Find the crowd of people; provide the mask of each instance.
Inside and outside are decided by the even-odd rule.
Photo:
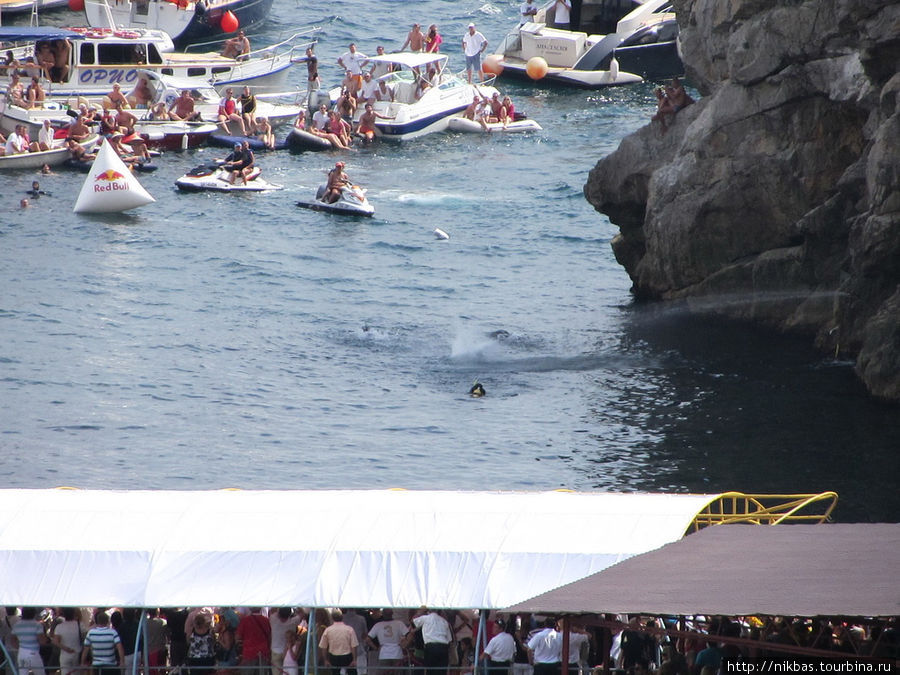
[[[179,669],[190,675],[225,675],[238,669],[256,675],[298,675],[304,664],[316,664],[331,675],[470,675],[478,662],[481,675],[559,675],[564,662],[572,675],[585,675],[605,669],[632,675],[719,675],[736,670],[726,666],[758,658],[798,660],[804,657],[775,650],[778,645],[833,652],[836,659],[851,653],[895,663],[900,656],[900,635],[895,621],[850,624],[836,620],[743,617],[739,619],[713,618],[696,621],[685,631],[684,620],[632,617],[626,623],[607,617],[571,618],[564,638],[562,621],[554,617],[488,614],[479,640],[479,614],[473,610],[316,609],[312,616],[304,609],[284,607],[270,609],[221,607],[150,609],[145,613],[145,630],[141,630],[141,610],[130,608],[26,608],[0,607],[0,639],[22,673],[41,675],[51,672],[68,675],[90,668],[96,675],[123,675],[136,665],[141,673],[148,666],[151,674]],[[681,628],[674,638],[664,631]]]

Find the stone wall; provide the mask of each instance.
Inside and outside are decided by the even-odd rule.
[[[808,333],[821,348],[856,358],[858,373],[875,396],[900,401],[900,73],[900,3],[883,0],[827,0],[774,2],[761,0],[674,0],[681,30],[682,53],[690,82],[702,95],[698,102],[680,111],[666,134],[656,121],[630,135],[592,170],[584,190],[587,199],[621,229],[612,244],[617,259],[626,269],[640,298],[684,300],[697,309],[765,324],[779,330]]]

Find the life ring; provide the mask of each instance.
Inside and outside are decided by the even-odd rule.
[[[101,29],[89,29],[85,34],[86,37],[90,39],[102,39],[108,36],[108,33],[107,33]]]
[[[140,33],[133,31],[123,30],[119,30],[114,33],[116,37],[124,39],[135,39],[140,37]]]

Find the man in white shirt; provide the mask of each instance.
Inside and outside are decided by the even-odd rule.
[[[544,629],[534,634],[526,644],[534,666],[534,675],[559,675],[560,669],[562,641],[561,636],[555,629],[556,621],[552,618],[546,618],[544,624]]]
[[[374,80],[376,80],[382,76],[391,72],[391,64],[382,62],[374,62],[370,71]],[[376,56],[385,56],[384,47],[379,45],[376,49]]]
[[[359,103],[372,103],[374,104],[377,99],[377,94],[379,89],[378,82],[372,78],[370,71],[363,74],[363,81],[360,89],[360,93],[358,99]]]
[[[349,43],[349,51],[344,53],[338,58],[337,62],[345,71],[349,71],[353,78],[353,87],[350,92],[354,97],[362,82],[362,67],[367,61],[367,56],[357,51],[355,43]]]
[[[467,31],[462,40],[462,45],[466,60],[466,66],[468,82],[472,83],[472,74],[473,70],[477,70],[480,77],[480,81],[484,81],[484,74],[481,65],[481,57],[483,53],[487,48],[488,42],[481,32],[476,31],[474,23],[470,23],[467,28]]]
[[[510,669],[515,656],[516,650],[515,640],[512,634],[512,624],[510,620],[504,627],[503,631],[494,636],[485,647],[481,657],[487,660],[488,675],[507,675]]]
[[[449,663],[449,646],[453,638],[453,634],[449,623],[439,612],[422,607],[417,612],[412,621],[414,628],[421,629],[424,645],[424,664],[427,675],[444,675]]]
[[[317,111],[313,115],[312,119],[315,129],[324,130],[329,120],[328,109],[326,104],[322,103]]]
[[[50,119],[44,119],[43,123],[38,135],[38,143],[40,151],[46,151],[50,149],[54,139],[55,131],[52,127]]]
[[[569,30],[570,24],[571,0],[556,0],[554,7],[555,11],[554,16],[554,28],[565,30]]]
[[[527,0],[520,5],[520,13],[521,15],[520,26],[526,23],[534,21],[535,16],[537,13],[538,9],[536,5],[534,5],[533,0]]]
[[[25,153],[29,151],[29,143],[23,125],[15,125],[15,130],[7,138],[5,150],[5,155],[20,154]]]
[[[378,663],[378,673],[382,675],[398,675],[396,668],[400,665],[403,655],[402,641],[408,632],[408,628],[403,621],[393,618],[393,609],[387,608],[382,611],[382,620],[375,624],[369,632],[366,641],[372,648],[376,648],[375,638],[379,646]]]

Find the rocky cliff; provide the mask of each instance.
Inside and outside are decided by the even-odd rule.
[[[688,79],[703,96],[678,114],[665,135],[656,121],[624,139],[616,151],[596,164],[584,189],[587,199],[621,229],[612,244],[617,260],[627,269],[638,297],[685,301],[696,309],[767,324],[779,330],[809,333],[821,348],[856,358],[858,373],[874,396],[900,401],[900,68],[900,4],[894,0],[675,0]]]

